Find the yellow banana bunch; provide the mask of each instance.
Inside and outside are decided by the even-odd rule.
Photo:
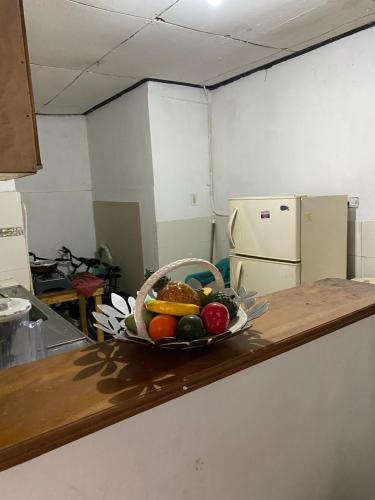
[[[192,304],[178,303],[166,301],[156,300],[152,300],[146,304],[146,309],[154,313],[169,315],[174,316],[179,316],[198,315],[200,311],[199,306]]]

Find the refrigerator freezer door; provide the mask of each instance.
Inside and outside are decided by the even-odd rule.
[[[230,216],[228,224],[228,239],[232,253],[255,257],[296,262],[300,261],[300,197],[283,198],[244,199],[230,200]]]
[[[294,287],[300,285],[300,264],[295,264],[262,260],[256,259],[244,258],[237,256],[230,256],[231,276],[231,286],[237,291],[241,286],[245,287],[247,291],[256,290],[260,296],[269,294],[280,290]]]
[[[308,197],[301,199],[301,236],[302,282],[311,282],[325,278],[346,278],[347,268],[347,195],[334,196]]]

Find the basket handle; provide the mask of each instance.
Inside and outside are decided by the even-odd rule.
[[[164,266],[150,276],[143,285],[137,295],[134,312],[134,316],[138,334],[138,336],[152,341],[149,336],[147,330],[143,317],[144,302],[149,292],[158,280],[170,272],[182,267],[195,265],[199,265],[212,273],[214,277],[218,290],[220,291],[224,289],[224,282],[220,271],[211,263],[203,259],[193,258],[189,258],[180,260],[179,260]]]

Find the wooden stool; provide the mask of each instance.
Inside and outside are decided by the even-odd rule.
[[[76,290],[72,289],[50,292],[37,296],[37,298],[47,305],[52,305],[72,301],[78,301],[79,305],[80,319],[81,331],[88,337],[87,309],[86,298],[78,294]],[[102,298],[104,291],[104,287],[99,287],[92,295],[94,298],[96,312],[99,312],[98,305],[102,304]],[[104,332],[97,328],[97,342],[104,342]]]

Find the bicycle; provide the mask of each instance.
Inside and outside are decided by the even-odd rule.
[[[90,274],[103,280],[102,286],[104,290],[102,298],[103,304],[111,305],[111,294],[116,293],[120,295],[127,301],[129,294],[118,290],[118,282],[121,277],[120,271],[120,267],[102,261],[96,258],[90,258],[78,257],[73,254],[69,248],[63,246],[58,252],[63,256],[55,260],[67,265],[70,272],[71,279],[80,274],[79,271],[83,266],[87,267],[82,272],[87,275]],[[95,310],[95,304],[92,297],[87,297],[87,321],[90,338],[96,339],[96,327],[94,326],[95,320],[92,314]],[[110,338],[106,334],[105,338]]]

